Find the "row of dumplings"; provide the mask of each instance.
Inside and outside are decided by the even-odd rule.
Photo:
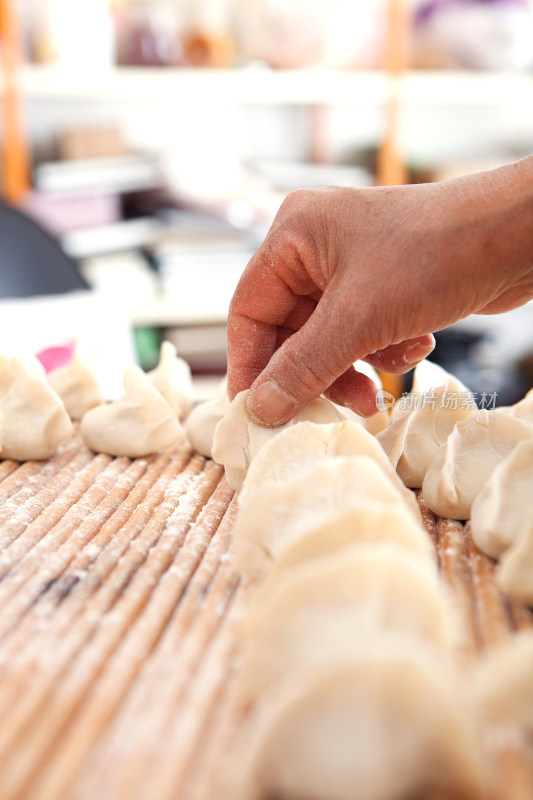
[[[310,405],[297,421],[275,431],[257,427],[245,414],[246,394],[237,397],[214,431],[213,457],[225,466],[228,482],[240,491],[233,546],[236,565],[259,583],[243,624],[242,697],[253,705],[233,767],[228,796],[248,800],[271,797],[323,800],[391,800],[436,787],[464,791],[470,798],[483,796],[481,758],[456,671],[454,655],[461,645],[461,631],[438,575],[434,557],[413,493],[406,489],[375,437],[323,398]]]
[[[49,458],[56,453],[58,447],[72,432],[72,420],[81,420],[80,431],[85,442],[93,450],[116,456],[139,457],[170,447],[185,439],[186,435],[180,420],[186,416],[192,406],[194,396],[190,368],[184,360],[178,357],[172,343],[164,342],[161,347],[159,365],[150,373],[146,374],[133,364],[124,373],[124,395],[114,402],[106,403],[97,380],[81,358],[76,353],[68,363],[47,373],[37,358],[0,355],[0,457],[23,461]]]
[[[531,513],[529,492],[533,489],[533,390],[513,406],[491,410],[477,408],[474,402],[452,405],[446,398],[472,396],[457,379],[432,365],[428,370],[427,362],[415,371],[411,401],[402,408],[398,405],[392,410],[390,427],[378,434],[377,438],[406,485],[413,488],[421,488],[427,505],[438,516],[471,521],[472,535],[479,548],[490,557],[502,559],[496,576],[502,588],[525,602],[533,604],[533,517]],[[436,386],[428,389],[425,371]]]

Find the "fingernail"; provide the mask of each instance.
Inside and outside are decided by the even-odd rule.
[[[418,362],[422,360],[428,356],[431,351],[432,351],[433,347],[419,343],[415,343],[406,351],[404,357],[407,363],[413,363]]]
[[[278,385],[272,381],[266,381],[250,393],[248,400],[248,411],[253,421],[263,425],[274,426],[286,421],[291,415],[295,407],[294,401],[281,391]]]

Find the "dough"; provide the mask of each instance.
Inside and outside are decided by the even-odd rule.
[[[85,442],[92,450],[116,456],[141,457],[172,446],[185,437],[185,433],[174,411],[139,367],[133,365],[125,369],[123,383],[125,392],[123,396],[114,402],[93,408],[85,414],[82,420],[80,430]]]
[[[321,556],[357,543],[380,542],[390,542],[423,558],[434,560],[434,552],[427,535],[421,524],[416,522],[408,510],[396,505],[390,506],[374,500],[358,498],[357,504],[350,508],[333,516],[322,525],[299,531],[297,536],[289,535],[280,545],[275,554],[276,559],[275,572],[280,571],[292,565]]]
[[[250,464],[261,448],[272,438],[285,428],[303,420],[308,420],[318,423],[325,423],[341,421],[343,417],[334,404],[324,398],[318,398],[286,424],[275,428],[266,428],[256,424],[249,418],[246,408],[246,402],[248,394],[247,390],[236,395],[223,419],[217,425],[213,441],[212,454],[215,461],[225,467],[226,478],[232,489],[240,490]]]
[[[104,402],[104,395],[95,377],[76,353],[69,363],[48,373],[48,382],[54,391],[60,396],[71,419],[79,421],[88,410]]]
[[[72,424],[60,398],[48,384],[44,369],[36,358],[9,357],[0,354],[0,414],[3,419],[3,440],[0,454],[2,458],[21,461],[46,459],[54,455],[59,444],[72,433]]]
[[[234,776],[228,798],[235,800],[262,800],[267,797],[313,800],[403,800],[410,796],[427,797],[437,788],[474,800],[482,797],[482,776],[478,748],[455,689],[455,675],[447,670],[441,659],[410,642],[385,641],[313,673],[295,672],[274,690],[265,694],[242,733],[238,760],[231,770]]]
[[[181,421],[192,408],[194,397],[194,391],[190,367],[186,361],[177,356],[176,346],[165,340],[161,345],[159,362],[157,367],[147,374],[153,385],[167,401]]]
[[[517,533],[515,541],[503,554],[496,575],[498,584],[511,595],[530,605],[533,605],[533,516],[529,508],[529,514],[525,513],[520,528]]]
[[[440,516],[458,519],[469,519],[472,503],[483,488],[495,468],[514,448],[521,440],[533,438],[533,425],[523,420],[511,417],[506,412],[481,410],[473,416],[458,423],[448,438],[447,443],[439,449],[429,467],[423,482],[423,495],[430,509]]]
[[[215,397],[194,407],[185,420],[184,427],[192,447],[199,453],[207,457],[211,457],[215,427],[228,411],[230,404],[226,387],[225,379]]]
[[[313,461],[291,478],[280,484],[268,483],[256,490],[248,503],[239,510],[234,526],[233,547],[237,568],[260,576],[269,570],[280,552],[286,549],[289,543],[300,538],[307,532],[334,521],[368,500],[379,503],[392,510],[400,509],[405,512],[407,507],[401,492],[390,480],[381,466],[368,456],[351,456]]]
[[[282,571],[274,570],[254,596],[243,627],[245,655],[243,681],[250,698],[289,672],[300,674],[320,668],[361,648],[369,651],[384,637],[398,637],[406,641],[422,641],[429,647],[434,647],[445,658],[449,658],[454,641],[458,641],[444,586],[440,583],[435,564],[405,549],[383,541],[379,543],[353,545],[313,560],[298,564]]]
[[[405,485],[412,488],[420,488],[428,468],[438,449],[444,444],[458,421],[469,418],[475,414],[477,410],[473,401],[467,402],[466,396],[469,392],[462,383],[436,365],[426,362],[425,369],[421,369],[421,364],[417,367],[413,381],[413,391],[405,403],[406,409],[395,406],[391,425],[377,437]],[[431,379],[443,381],[441,385],[420,389]]]
[[[482,713],[493,721],[508,722],[517,725],[529,734],[533,734],[533,631],[528,631],[511,636],[494,650],[488,652],[476,671],[474,683],[475,698]]]
[[[533,389],[531,389],[525,396],[524,398],[506,410],[507,413],[517,418],[533,423]]]
[[[418,506],[413,493],[405,488],[376,439],[361,426],[353,422],[347,421],[325,424],[318,424],[307,421],[288,427],[266,443],[249,467],[238,502],[242,506],[248,502],[256,490],[270,482],[284,483],[296,474],[306,465],[318,460],[322,460],[340,456],[367,455],[377,462],[392,482],[399,490],[416,518],[419,519]]]
[[[522,531],[532,525],[531,499],[533,488],[533,438],[519,443],[511,452],[494,470],[472,505],[471,529],[474,540],[479,548],[489,556],[496,559],[520,536]]]

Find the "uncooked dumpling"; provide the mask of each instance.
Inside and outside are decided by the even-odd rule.
[[[491,558],[498,558],[520,535],[524,528],[531,527],[533,523],[533,516],[531,506],[531,499],[533,488],[533,438],[519,443],[511,452],[494,470],[472,505],[471,526],[472,535],[478,547]]]
[[[248,390],[238,393],[231,403],[226,416],[217,424],[213,442],[212,454],[215,461],[224,466],[228,484],[235,490],[240,490],[250,464],[259,451],[267,442],[285,428],[304,420],[320,423],[327,423],[340,421],[344,418],[334,404],[324,398],[318,398],[284,425],[272,428],[267,428],[254,423],[248,415],[246,405]]]
[[[240,509],[235,522],[233,545],[237,568],[260,575],[268,571],[279,553],[285,549],[290,541],[299,539],[303,532],[314,529],[331,521],[369,499],[393,508],[407,508],[402,494],[376,462],[368,456],[352,456],[313,461],[291,478],[280,484],[268,483],[256,490],[247,504]]]
[[[533,388],[525,396],[523,399],[506,409],[506,413],[507,413],[517,418],[533,423]]]
[[[184,423],[186,433],[193,448],[199,453],[207,457],[211,457],[215,427],[228,411],[230,404],[226,388],[226,382],[224,381],[215,397],[196,406],[191,410]]]
[[[475,698],[483,714],[496,722],[507,722],[518,726],[529,734],[533,734],[533,631],[527,631],[510,637],[495,649],[487,653],[477,669],[474,682]]]
[[[152,383],[175,411],[181,421],[191,409],[194,399],[194,391],[190,367],[186,361],[178,356],[175,346],[171,342],[165,341],[161,344],[159,362],[157,367],[147,374]]]
[[[503,553],[496,575],[498,584],[511,595],[530,605],[533,605],[533,517],[530,506],[529,515],[524,515],[521,527],[518,531],[514,543]]]
[[[72,424],[60,398],[47,383],[44,369],[36,358],[8,357],[0,355],[0,413],[3,418],[3,440],[0,454],[2,458],[21,461],[46,459],[54,455],[59,444],[69,436],[72,431]]]
[[[450,658],[453,646],[459,641],[449,607],[445,587],[440,583],[435,564],[404,549],[382,541],[378,543],[355,545],[291,567],[282,571],[274,570],[254,596],[243,626],[245,658],[242,682],[251,698],[289,672],[300,674],[323,667],[360,649],[369,650],[384,637],[396,637],[414,642],[421,641],[437,650],[443,658]]]
[[[337,406],[344,417],[350,421],[361,425],[370,433],[374,436],[387,428],[390,422],[390,417],[388,411],[379,411],[370,417],[363,417],[347,407],[341,406]],[[370,365],[363,361],[358,361],[353,364],[357,371],[364,374],[372,380],[378,389],[382,389],[382,381],[377,371]]]
[[[434,552],[426,532],[421,523],[416,521],[408,510],[396,505],[385,504],[379,501],[357,497],[357,503],[350,508],[333,516],[321,525],[303,530],[298,529],[285,540],[279,543],[275,555],[276,559],[274,571],[278,572],[292,565],[320,557],[337,550],[357,544],[388,542],[405,549],[419,557],[434,561]]]
[[[413,383],[413,392],[403,401],[405,408],[398,404],[394,408],[391,425],[377,437],[405,485],[412,488],[420,488],[428,468],[438,449],[444,444],[458,421],[469,418],[475,414],[477,409],[471,396],[462,383],[436,365],[426,362],[426,371],[416,368]],[[423,390],[419,388],[433,379],[443,381],[439,386],[431,385]]]
[[[96,378],[79,356],[75,354],[69,363],[48,373],[48,382],[61,398],[71,419],[80,420],[88,410],[104,402],[104,395]]]
[[[401,493],[417,519],[419,519],[418,507],[413,493],[405,488],[375,437],[358,424],[348,421],[325,424],[318,424],[307,421],[288,427],[266,443],[249,467],[239,498],[239,505],[244,506],[258,489],[268,482],[283,483],[295,475],[305,466],[315,461],[341,456],[366,455],[376,461]]]
[[[178,420],[175,412],[153,385],[140,368],[132,365],[125,370],[123,383],[125,391],[124,395],[114,402],[94,408],[87,412],[81,422],[81,433],[87,445],[95,451],[117,456],[140,457],[174,445],[185,437],[184,430]]]
[[[447,443],[439,449],[428,469],[423,484],[423,493],[426,503],[433,512],[441,516],[457,519],[469,519],[472,503],[485,485],[496,466],[509,454],[520,441],[533,438],[533,425],[523,420],[512,417],[501,411],[480,410],[473,416],[458,423],[448,438]]]
[[[455,677],[437,657],[411,642],[384,641],[315,673],[294,673],[259,703],[242,735],[238,762],[233,767],[234,776],[228,798],[235,800],[262,800],[267,797],[307,800],[402,800],[411,796],[432,796],[432,790],[441,789],[474,800],[482,796],[482,777],[478,749],[456,691]]]

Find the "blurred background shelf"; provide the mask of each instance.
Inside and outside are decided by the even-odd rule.
[[[167,102],[179,104],[298,105],[333,105],[337,106],[380,105],[388,99],[391,78],[385,70],[335,70],[331,69],[275,70],[259,66],[225,69],[125,67],[87,71],[68,70],[54,66],[27,65],[21,68],[18,79],[22,98],[48,100],[62,100],[75,99]],[[508,71],[412,70],[404,75],[393,79],[403,94],[403,102],[415,105],[509,105],[533,100],[533,74]],[[0,76],[0,90],[4,86]]]

